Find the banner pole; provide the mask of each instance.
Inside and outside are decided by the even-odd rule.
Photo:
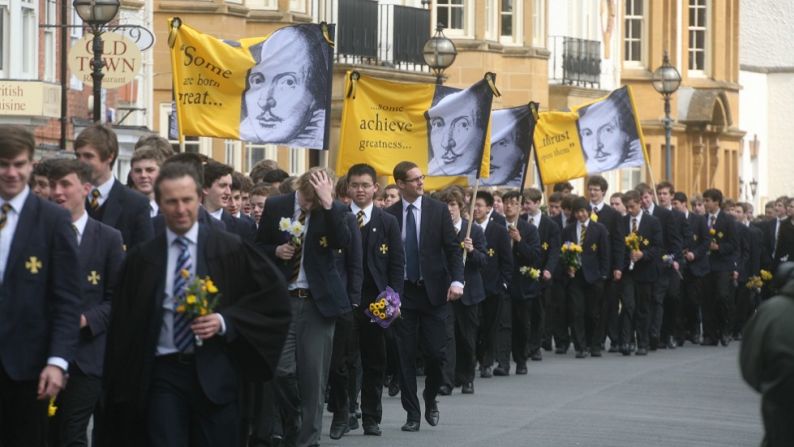
[[[480,181],[479,176],[476,180],[475,185],[472,196],[469,206],[468,221],[468,225],[466,233],[466,238],[470,238],[473,222],[473,214],[474,202],[476,202],[476,197],[478,192]],[[467,252],[464,248],[463,253],[463,263],[465,269],[465,264],[467,257]]]

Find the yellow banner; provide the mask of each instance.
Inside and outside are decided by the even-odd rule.
[[[578,134],[577,124],[578,114],[574,112],[540,112],[538,121],[535,126],[533,138],[538,168],[540,172],[541,181],[546,185],[586,176],[587,170]]]
[[[430,107],[435,89],[434,84],[412,84],[393,82],[362,76],[357,80],[353,81],[348,71],[344,91],[350,93],[344,98],[343,112],[340,133],[340,143],[337,162],[337,173],[344,174],[350,166],[360,163],[367,163],[373,166],[379,175],[391,175],[395,165],[402,161],[409,160],[414,162],[426,172],[427,158],[428,132],[424,112]],[[355,83],[354,91],[351,83]]]
[[[198,31],[183,23],[177,17],[168,21],[172,28],[169,38],[178,126],[182,135],[238,139],[255,143],[324,149],[327,145],[330,103],[332,51],[329,34],[333,34],[333,29],[324,24],[306,24],[284,27],[265,37],[244,38],[238,41],[224,40]]]
[[[350,166],[360,163],[371,164],[379,175],[390,176],[395,165],[406,160],[416,163],[428,177],[426,189],[437,189],[453,184],[467,184],[466,176],[475,178],[478,168],[485,178],[489,173],[490,147],[490,109],[493,92],[484,80],[465,90],[440,87],[433,84],[411,84],[394,82],[362,76],[357,73],[348,72],[346,79],[339,152],[336,167],[339,174],[344,174]]]

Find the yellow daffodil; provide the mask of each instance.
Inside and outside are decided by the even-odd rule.
[[[196,296],[197,295],[190,294],[188,295],[187,295],[185,300],[187,304],[191,305],[195,304],[197,299]]]
[[[590,217],[589,217],[591,221],[596,222],[598,222],[598,216],[595,212],[591,212]]]
[[[201,308],[199,311],[199,315],[202,316],[208,315],[207,314],[208,312],[206,308]]]
[[[712,237],[713,236],[716,234],[716,230],[712,228],[713,229],[709,229],[709,233]]]
[[[55,404],[55,397],[51,397],[48,406],[48,417],[51,417],[55,416],[56,412],[57,412],[58,408]]]
[[[760,276],[763,281],[770,281],[773,277],[773,276],[769,271],[765,270],[761,270],[760,272]]]
[[[186,269],[182,269],[180,272],[181,276],[185,279],[188,279],[190,276],[190,272]]]
[[[208,293],[213,294],[218,293],[218,290],[214,283],[211,279],[207,278],[205,282],[206,289]]]
[[[718,238],[723,238],[724,236],[723,232],[718,232]]]
[[[187,310],[186,309],[185,305],[181,304],[177,306],[176,307],[175,309],[177,313],[183,313]]]

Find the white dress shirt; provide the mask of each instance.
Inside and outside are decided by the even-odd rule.
[[[403,226],[401,234],[403,242],[405,242],[406,232],[406,228],[405,224],[407,221],[407,209],[408,205],[413,204],[414,208],[413,212],[416,224],[417,244],[418,247],[421,240],[420,230],[421,226],[421,209],[423,196],[419,196],[413,203],[408,202],[403,198],[402,200]]]
[[[88,217],[88,212],[83,212],[81,216],[76,221],[72,222],[72,224],[76,231],[77,241],[78,246],[81,244],[82,238],[85,232],[85,228],[87,223]]]
[[[353,214],[357,217],[359,211],[364,211],[363,221],[362,225],[367,225],[370,221],[374,204],[370,203],[367,207],[363,208],[358,207],[355,203],[351,202],[350,207]]]
[[[541,218],[541,213],[539,212],[536,214],[528,214],[527,218],[527,222],[533,224],[536,228],[540,226],[539,225]]]
[[[150,206],[150,217],[154,218],[158,215],[159,211],[159,206],[155,200],[150,200],[149,204]]]
[[[101,196],[97,200],[99,207],[103,206],[109,195],[114,183],[116,180],[114,176],[111,176],[109,180],[99,185],[95,186],[95,189],[99,190]],[[88,200],[91,201],[91,195],[89,194]]]
[[[208,212],[211,216],[217,220],[222,220],[223,208],[219,208],[219,209],[213,212]]]
[[[591,208],[592,211],[596,213],[596,214],[600,212],[601,208],[604,206],[604,202],[602,201],[601,203],[597,204],[591,202],[590,204]]]
[[[174,334],[173,330],[175,307],[175,302],[172,293],[176,267],[178,258],[181,252],[181,248],[177,246],[174,242],[179,236],[166,227],[167,249],[167,260],[165,284],[165,296],[162,303],[163,311],[163,319],[157,349],[157,355],[165,355],[179,352],[174,343]],[[198,246],[197,248],[199,226],[197,222],[183,235],[188,242],[188,250],[191,261],[189,270],[191,275],[196,275]]]
[[[304,242],[302,243],[300,248],[301,252],[301,260],[299,272],[295,282],[288,284],[288,290],[301,289],[309,289],[309,284],[306,275],[304,267],[305,254],[304,249],[306,245],[305,236],[308,232],[310,221],[310,216],[311,212],[307,211],[305,216],[303,236],[304,234]],[[301,212],[301,209],[299,204],[297,192],[295,194],[294,206],[292,219],[296,221],[298,220]]]
[[[639,233],[640,223],[641,225],[641,220],[644,214],[645,213],[641,211],[636,217],[629,214],[629,223],[628,232],[631,232],[632,226],[632,220],[636,219],[636,225],[638,233]]]
[[[19,218],[19,215],[30,192],[29,186],[25,186],[22,192],[7,202],[0,198],[0,206],[6,203],[10,204],[12,208],[6,215],[6,223],[4,227],[0,232],[0,284],[4,276],[7,262],[11,246]]]

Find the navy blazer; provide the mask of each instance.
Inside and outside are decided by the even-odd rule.
[[[405,258],[399,223],[394,216],[373,205],[371,216],[367,226],[366,247],[362,247],[366,252],[367,267],[364,271],[364,275],[369,274],[379,293],[385,290],[388,285],[402,297],[403,291],[405,270]],[[362,305],[367,306],[375,300],[376,296],[362,296]]]
[[[638,234],[649,244],[641,243],[640,250],[644,256],[634,264],[633,270],[629,269],[631,261],[630,256],[632,251],[627,248],[624,251],[624,259],[622,269],[624,275],[632,275],[632,278],[637,282],[649,283],[657,280],[659,275],[659,260],[664,253],[662,228],[658,219],[648,214],[644,214],[639,223]],[[631,232],[631,222],[632,216],[628,213],[623,219],[621,231],[623,232],[623,238]]]
[[[224,224],[228,232],[236,234],[244,241],[251,243],[254,243],[256,239],[257,228],[253,219],[243,214],[238,218],[234,217],[225,210],[224,209],[221,215],[221,220]]]
[[[775,252],[775,256],[774,265],[776,266],[783,262],[790,261],[794,261],[794,224],[790,218],[785,218],[780,224],[780,229],[779,229],[777,246]]]
[[[584,278],[587,283],[592,284],[600,280],[606,280],[610,274],[610,257],[611,251],[610,247],[609,234],[606,227],[600,223],[590,220],[587,226],[584,244],[582,244],[581,265],[581,271]],[[577,223],[567,226],[562,235],[563,242],[572,242],[578,244],[579,240],[577,236]]]
[[[561,231],[559,227],[551,218],[546,215],[541,213],[539,222],[535,225],[538,231],[541,247],[541,252],[540,271],[546,270],[553,274],[559,262],[561,242]],[[520,217],[526,221],[530,220],[528,214],[524,214]],[[545,287],[549,283],[541,281],[542,286]]]
[[[470,237],[472,241],[474,248],[472,252],[467,254],[464,270],[465,284],[464,293],[461,299],[462,303],[467,306],[475,305],[484,300],[486,296],[481,270],[487,262],[486,245],[484,234],[481,228],[476,224],[472,226]],[[467,228],[469,224],[466,219],[461,219],[461,229],[457,235],[457,239],[461,244],[466,236]],[[460,251],[462,256],[463,250]]]
[[[683,234],[684,230],[681,227],[685,220],[683,214],[677,211],[672,211],[657,205],[654,206],[653,216],[659,220],[662,227],[663,243],[662,253],[658,260],[661,267],[663,263],[661,255],[673,255],[675,260],[680,261],[683,251]]]
[[[709,250],[709,235],[707,223],[705,217],[689,211],[687,218],[691,234],[684,247],[694,254],[694,260],[685,264],[685,267],[689,269],[690,273],[696,277],[701,278],[707,275],[710,271],[708,254]]]
[[[484,281],[485,290],[488,296],[501,295],[507,291],[513,276],[513,257],[512,253],[511,240],[507,231],[505,223],[500,223],[499,220],[492,217],[498,213],[493,213],[485,229],[484,234],[486,245],[487,263],[481,268],[481,274]]]
[[[7,375],[14,381],[30,381],[37,380],[49,357],[61,357],[67,362],[73,361],[79,334],[79,317],[82,299],[79,264],[77,255],[76,238],[71,226],[71,219],[68,211],[54,204],[41,199],[31,192],[22,207],[10,247],[0,293],[0,362]]]
[[[522,241],[516,243],[511,238],[514,264],[513,265],[512,281],[510,287],[510,295],[513,300],[525,300],[532,299],[538,296],[541,290],[540,283],[540,278],[534,280],[528,275],[520,274],[521,267],[541,268],[541,246],[537,228],[526,221],[519,218],[517,221],[517,227]]]
[[[346,285],[346,289],[351,306],[357,306],[361,304],[363,273],[363,258],[361,233],[358,229],[356,217],[348,212],[344,217],[351,234],[351,243],[347,248],[334,250],[335,265],[343,281]]]
[[[309,213],[308,226],[304,235],[302,260],[312,297],[322,315],[326,317],[335,317],[351,311],[351,306],[345,283],[334,266],[334,250],[347,248],[351,243],[352,237],[348,226],[345,221],[345,216],[350,210],[340,202],[334,200],[331,209],[317,208]],[[294,260],[285,261],[275,256],[276,247],[289,241],[289,236],[279,229],[279,221],[285,217],[293,220],[296,196],[294,192],[268,198],[260,222],[257,238],[257,245],[280,269],[284,278],[288,281],[293,268]]]
[[[424,194],[422,199],[419,235],[419,251],[420,271],[430,303],[435,306],[444,305],[447,301],[447,294],[452,281],[465,282],[462,258],[455,231],[448,208],[445,204]],[[402,235],[403,219],[403,202],[400,200],[385,210],[396,218],[400,226]],[[409,308],[413,305],[405,298],[403,303]]]
[[[149,200],[146,196],[123,185],[116,178],[109,194],[100,209],[101,217],[100,221],[120,231],[126,248],[129,249],[153,238],[155,234],[150,213],[150,205]],[[90,216],[96,217],[87,199],[86,208]]]
[[[106,337],[106,332],[110,318],[112,295],[119,279],[122,264],[124,259],[123,240],[119,231],[94,219],[89,216],[78,248],[83,296],[81,312],[86,317],[87,326],[80,331],[80,337],[74,362],[84,374],[96,377],[102,376]]]
[[[603,203],[599,210],[596,214],[598,223],[602,224],[608,231],[610,246],[610,270],[620,270],[622,264],[623,252],[621,248],[625,243],[621,238],[622,233],[619,228],[622,216],[616,210],[606,203]],[[592,212],[591,206],[588,202],[588,210]]]
[[[709,258],[710,268],[712,272],[730,272],[734,271],[736,263],[736,258],[739,248],[739,241],[733,216],[721,210],[718,215],[713,229],[715,234],[712,236],[710,231],[709,240],[715,240],[719,247],[717,250],[709,250]],[[705,217],[708,225],[709,216],[708,213]]]

